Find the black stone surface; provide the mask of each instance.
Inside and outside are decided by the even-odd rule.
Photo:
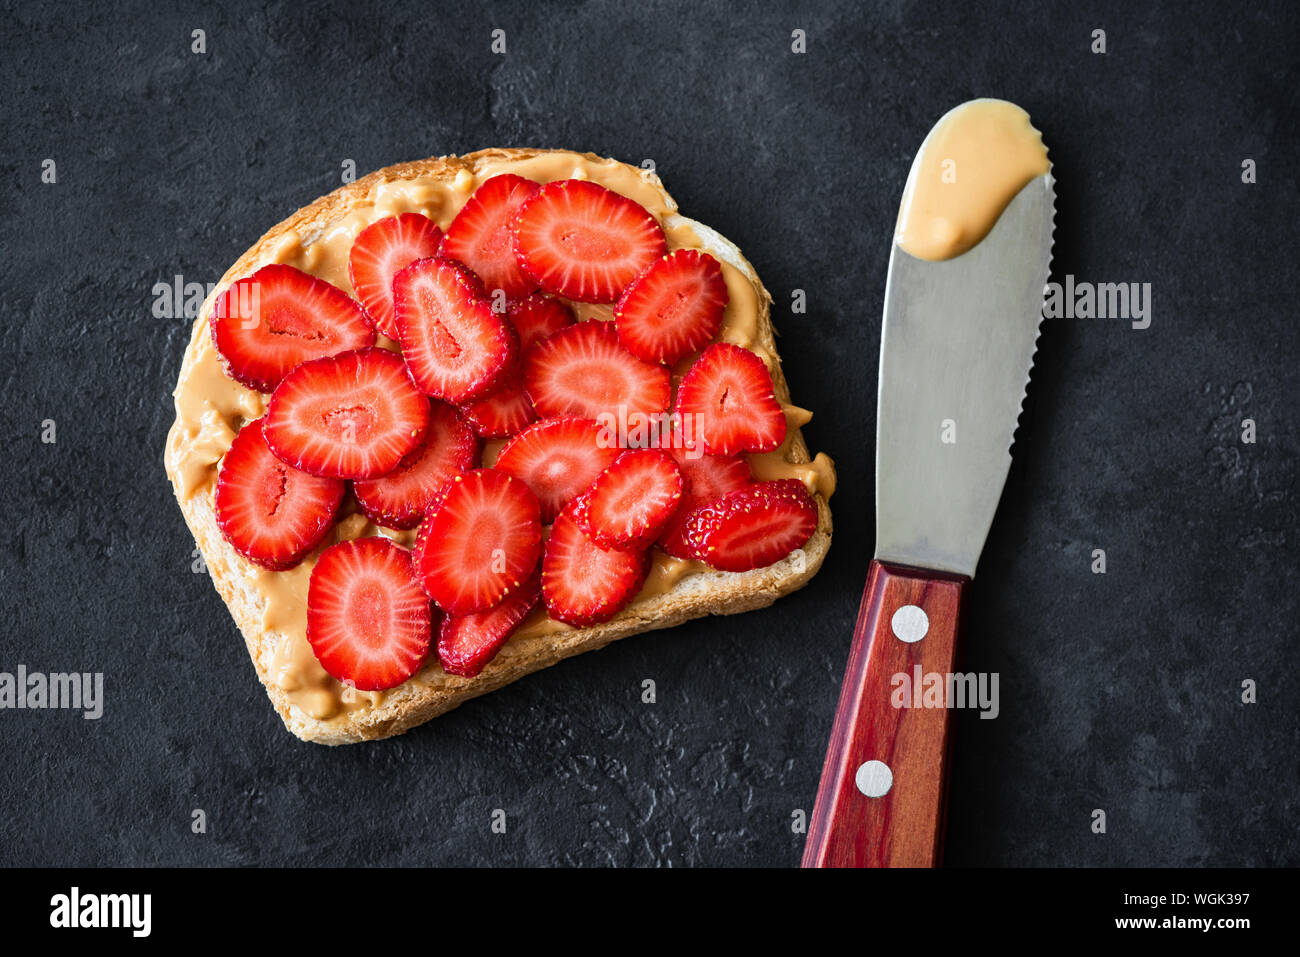
[[[782,9],[713,1],[690,3],[257,4],[128,4],[115,10],[5,3],[0,88],[4,114],[0,339],[5,450],[0,483],[0,670],[104,671],[106,708],[98,722],[67,711],[0,711],[0,864],[369,864],[796,865],[802,845],[791,813],[811,809],[873,536],[872,483],[879,320],[891,229],[912,154],[939,114],[974,95],[1002,96],[1026,106],[1050,144],[1059,186],[1055,279],[1152,283],[1152,326],[1069,318],[1046,326],[1006,493],[979,570],[968,619],[966,668],[1000,673],[999,719],[958,718],[947,855],[949,865],[1300,864],[1296,642],[1299,637],[1296,411],[1300,400],[1295,307],[1297,12],[1293,4],[1091,5],[832,3]],[[806,437],[839,463],[835,545],[819,577],[772,609],[634,638],[521,681],[393,741],[329,750],[292,739],[269,706],[230,618],[207,578],[191,573],[192,544],[160,464],[189,319],[154,318],[152,286],[161,280],[212,281],[268,227],[337,184],[347,158],[362,172],[397,161],[496,145],[565,146],[655,165],[685,211],[738,242],[772,291],[794,400],[818,413]],[[789,315],[794,288],[807,290],[808,314]],[[206,30],[207,54],[191,54],[191,30]],[[192,809],[206,810],[208,833],[191,834]],[[807,31],[807,54],[791,53],[791,30]],[[1242,680],[1258,682],[1258,704],[1242,704]],[[1106,549],[1107,574],[1091,573],[1092,549]],[[1107,834],[1091,833],[1093,809],[1107,811]],[[506,30],[507,55],[488,49],[496,28]],[[1258,163],[1258,183],[1242,184],[1244,158]],[[657,682],[657,704],[640,703],[645,678]],[[495,808],[507,811],[507,834],[489,829]],[[57,183],[41,183],[43,159],[56,160]],[[1257,442],[1240,442],[1243,418],[1256,421]],[[1089,52],[1097,28],[1106,30],[1107,54]],[[40,441],[45,419],[56,421],[57,442]]]

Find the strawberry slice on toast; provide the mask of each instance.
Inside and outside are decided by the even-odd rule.
[[[542,594],[550,617],[577,627],[583,627],[609,620],[632,600],[644,584],[649,568],[649,551],[642,548],[609,548],[599,545],[584,531],[575,513],[579,511],[585,499],[579,498],[570,503],[557,517],[545,545],[542,560]]]
[[[222,459],[215,492],[215,514],[218,527],[228,542],[245,558],[271,570],[284,570],[297,564],[322,541],[331,528],[345,492],[345,483],[338,479],[315,476],[286,465],[271,452],[263,433],[264,418],[245,424]]]
[[[620,340],[627,349],[644,361],[671,365],[699,350],[719,332],[728,300],[728,292],[719,263],[710,255],[694,249],[678,249],[655,261],[626,288],[614,309],[614,317]]]
[[[650,545],[674,515],[682,499],[684,483],[682,474],[670,453],[659,449],[636,449],[625,452],[598,476],[583,496],[584,503],[577,516],[583,528],[597,544],[608,547],[643,548]]]
[[[523,272],[513,252],[511,225],[519,207],[539,190],[538,184],[514,174],[502,174],[490,178],[478,187],[448,227],[438,255],[461,262],[479,277],[489,297],[498,289],[510,300],[528,296],[538,285]]]
[[[542,294],[535,294],[508,305],[507,314],[518,334],[522,355],[538,342],[575,322],[574,314],[568,305],[561,300]]]
[[[767,452],[775,450],[786,437],[786,419],[774,392],[771,376],[760,358],[751,351],[729,343],[717,343],[706,348],[683,378],[678,387],[675,411],[682,417],[690,416],[692,428],[683,430],[691,439],[691,444],[712,455],[732,455],[744,452]]]
[[[402,352],[417,386],[428,395],[459,405],[484,397],[492,391],[517,358],[518,338],[509,323],[492,309],[477,278],[462,266],[449,260],[432,258],[418,260],[400,271],[393,280],[396,324]]]
[[[430,415],[429,401],[413,386],[401,357],[385,349],[372,347],[305,362],[284,378],[271,397],[265,421],[266,439],[271,449],[283,462],[316,475],[355,479],[376,478],[393,470],[422,440]]]
[[[272,392],[286,375],[302,362],[374,344],[376,335],[361,305],[331,284],[289,265],[269,264],[231,285],[215,302],[211,322],[214,343],[229,375],[241,384],[264,393]]]
[[[525,584],[535,567],[541,546],[541,523],[537,498],[523,482],[495,469],[479,469],[456,476],[434,511],[429,512],[421,526],[414,551],[417,574],[428,595],[449,615],[465,615],[484,611],[500,603],[509,593]]]
[[[392,339],[397,339],[392,288],[394,275],[415,260],[437,256],[444,233],[427,217],[417,213],[405,213],[381,219],[369,225],[358,234],[350,250],[348,266],[351,284],[367,315],[380,333]]]
[[[654,216],[636,202],[595,183],[572,179],[549,182],[520,207],[513,221],[513,250],[524,272],[544,290],[574,301],[611,304],[640,272],[668,251],[662,229]]]
[[[677,511],[660,534],[657,543],[667,554],[684,560],[694,557],[684,538],[685,523],[695,509],[712,502],[726,494],[748,486],[753,481],[749,464],[741,456],[722,456],[700,455],[690,450],[673,448],[669,450],[683,475],[684,485],[682,500]]]
[[[429,655],[432,634],[430,602],[414,577],[410,553],[380,536],[340,542],[323,551],[312,571],[308,588],[306,637],[317,659],[329,675],[360,690],[385,690],[401,684],[417,673]]]
[[[604,430],[593,420],[569,417],[543,420],[530,426],[503,446],[493,467],[521,480],[533,491],[540,503],[542,521],[550,524],[563,507],[583,491],[621,455],[621,449],[604,441]]]
[[[505,645],[511,635],[536,607],[540,598],[540,575],[536,572],[527,583],[509,593],[501,603],[486,611],[460,616],[444,616],[438,639],[437,654],[444,670],[449,674],[465,677],[472,677],[480,673]]]
[[[506,438],[517,434],[538,418],[537,413],[524,387],[521,373],[516,369],[485,398],[464,407],[464,411],[478,435],[484,438]],[[562,301],[539,293],[509,304],[507,315],[518,336],[520,357],[525,356],[537,342],[574,323],[574,316],[570,308]]]
[[[818,516],[816,505],[803,483],[794,478],[756,483],[728,494],[693,511],[686,521],[683,536],[694,557],[719,570],[737,572],[771,565],[805,544],[817,528]]]
[[[377,478],[354,481],[353,491],[362,512],[378,525],[396,529],[411,529],[420,524],[425,512],[438,498],[455,476],[474,467],[478,452],[478,441],[467,419],[456,408],[431,399],[428,427],[418,446],[404,457],[393,470]]]
[[[667,410],[671,399],[671,377],[668,369],[639,359],[622,346],[613,323],[588,320],[560,330],[535,345],[524,360],[524,384],[538,414],[543,417],[572,416],[595,419],[603,415],[653,415]]]
[[[483,438],[505,438],[517,434],[537,419],[537,414],[521,380],[516,377],[509,380],[495,390],[487,397],[464,407],[463,411],[476,434]]]

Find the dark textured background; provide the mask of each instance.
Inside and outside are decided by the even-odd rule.
[[[967,668],[1001,673],[1001,717],[960,714],[951,792],[950,865],[1300,864],[1296,713],[1298,372],[1295,315],[1297,11],[1284,5],[1058,7],[844,2],[781,11],[724,3],[409,4],[404,12],[295,4],[132,6],[109,13],[5,3],[0,85],[4,121],[0,322],[4,455],[0,475],[0,669],[105,671],[107,706],[100,722],[65,712],[0,712],[0,863],[795,865],[803,838],[790,832],[792,810],[811,808],[871,544],[875,369],[890,232],[911,157],[930,125],[950,106],[977,95],[1007,97],[1027,107],[1052,150],[1059,193],[1054,277],[1153,283],[1153,326],[1138,332],[1119,320],[1060,320],[1046,327],[1010,479],[970,604]],[[835,544],[819,577],[769,610],[638,637],[533,676],[393,741],[331,750],[301,743],[282,730],[211,582],[190,572],[192,543],[162,472],[162,449],[189,321],[153,318],[151,289],[158,280],[212,281],[268,227],[337,184],[345,158],[362,173],[395,161],[498,145],[562,146],[655,164],[684,211],[737,241],[775,295],[783,361],[797,402],[818,412],[806,438],[839,462]],[[808,315],[788,315],[791,289],[808,290]],[[488,52],[491,29],[507,30],[508,56]],[[1243,417],[1258,422],[1257,445],[1238,441]],[[1240,703],[1242,679],[1258,681],[1259,704]],[[490,833],[491,809],[508,811],[508,834]],[[1089,572],[1092,548],[1107,550],[1108,574]],[[1089,53],[1092,29],[1107,30],[1108,54]],[[207,30],[208,54],[189,53],[193,28]],[[1089,832],[1092,809],[1108,811],[1108,834]],[[791,29],[807,30],[807,55],[790,53]],[[189,833],[194,807],[209,814],[207,835]],[[57,160],[58,184],[39,182],[43,158]],[[640,704],[642,679],[657,681],[658,704]],[[1258,161],[1258,184],[1241,184],[1244,157]],[[57,445],[38,441],[45,418],[57,420]]]

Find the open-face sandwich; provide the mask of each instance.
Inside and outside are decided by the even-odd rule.
[[[240,628],[258,675],[289,730],[302,739],[335,745],[391,736],[538,669],[626,636],[705,616],[758,609],[809,581],[830,545],[834,467],[823,453],[811,459],[799,429],[812,415],[792,404],[775,345],[769,295],[738,248],[711,229],[681,216],[654,173],[592,155],[553,150],[499,149],[390,166],[324,196],[270,230],[228,270],[200,310],[180,373],[165,460],[168,476],[212,578]]]

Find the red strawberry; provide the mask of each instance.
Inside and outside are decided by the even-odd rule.
[[[572,310],[561,300],[540,294],[536,294],[511,304],[508,308],[507,313],[519,336],[522,355],[539,341],[574,323],[575,319]]]
[[[683,495],[683,477],[672,456],[659,449],[640,449],[625,452],[608,468],[604,470],[582,497],[583,505],[576,516],[583,528],[597,544],[608,547],[648,547],[676,512]]]
[[[530,400],[520,381],[512,379],[506,384],[499,387],[489,396],[465,407],[463,411],[477,435],[486,438],[503,438],[517,434],[536,419],[536,413]]]
[[[459,405],[490,393],[517,358],[518,342],[512,326],[493,311],[477,278],[463,267],[446,259],[420,259],[399,272],[393,282],[397,329],[402,351],[417,386],[427,394]]]
[[[516,372],[503,374],[504,381],[487,396],[463,409],[479,436],[486,438],[504,438],[517,434],[537,419],[537,414],[523,386],[522,375]],[[574,322],[573,313],[565,303],[557,299],[537,294],[511,304],[506,312],[519,337],[519,355],[524,355],[535,343]]]
[[[727,494],[715,501],[694,510],[686,522],[684,538],[695,557],[718,569],[726,571],[744,571],[769,565],[781,559],[808,541],[818,524],[818,515],[815,503],[802,483],[795,478],[757,483]]]
[[[370,537],[340,542],[324,551],[313,568],[308,589],[306,637],[322,667],[331,675],[361,690],[382,690],[398,686],[417,673],[428,657],[431,641],[431,611],[429,601],[415,579],[410,553],[383,537]]]
[[[316,475],[357,479],[375,478],[393,470],[421,441],[429,420],[429,402],[412,384],[400,356],[384,349],[372,347],[306,362],[289,374],[273,393],[267,410],[265,432],[269,446],[282,461]]]
[[[416,260],[436,256],[443,237],[442,231],[426,216],[416,213],[405,213],[377,220],[361,231],[353,242],[349,256],[349,275],[354,292],[379,331],[393,340],[398,336],[394,314],[392,281],[397,272]]]
[[[775,397],[771,377],[761,360],[751,351],[727,342],[708,346],[679,383],[675,412],[692,418],[684,433],[691,438],[691,444],[709,454],[732,455],[742,452],[765,452],[775,450],[785,438],[786,418]]]
[[[713,501],[724,494],[747,486],[752,480],[749,465],[742,457],[734,456],[698,455],[692,450],[673,448],[668,450],[684,476],[685,485],[683,498],[698,505]]]
[[[620,340],[629,351],[645,361],[670,365],[702,348],[719,331],[729,297],[720,265],[712,256],[693,249],[678,249],[653,263],[626,288],[613,311]]]
[[[477,189],[449,226],[438,255],[461,262],[480,277],[489,295],[499,288],[509,300],[528,295],[536,288],[536,283],[523,273],[513,252],[510,226],[516,212],[522,204],[536,193],[539,187],[533,182],[513,174],[502,174],[490,178]]]
[[[455,476],[474,467],[479,445],[467,419],[455,408],[435,400],[431,402],[428,428],[418,446],[404,457],[393,470],[378,478],[353,482],[353,490],[361,510],[375,523],[389,528],[410,529],[419,524],[425,512]]]
[[[559,418],[540,421],[524,430],[501,449],[494,467],[523,481],[536,494],[541,506],[541,521],[550,523],[565,505],[583,491],[618,458],[622,450],[615,445],[604,441],[604,430],[594,421],[576,418]]]
[[[486,611],[462,616],[446,616],[442,623],[436,651],[446,673],[471,678],[480,673],[504,646],[511,635],[526,618],[537,604],[540,597],[540,575],[535,572],[531,579],[521,587],[512,591],[500,604]]]
[[[415,549],[417,573],[426,591],[448,615],[465,615],[490,609],[526,581],[536,564],[541,544],[541,526],[537,499],[523,482],[495,469],[480,469],[456,476],[436,510],[430,512],[421,526]]]
[[[215,494],[216,523],[227,541],[243,556],[264,567],[281,570],[294,566],[323,539],[331,527],[345,491],[345,483],[337,479],[317,477],[290,467],[274,456],[266,442],[263,430],[264,418],[244,424],[221,462]]]
[[[542,417],[573,416],[595,419],[604,414],[614,415],[639,413],[652,414],[665,411],[670,403],[671,385],[669,370],[637,359],[621,345],[613,323],[590,320],[560,330],[532,348],[524,360],[524,383],[538,413]]]
[[[288,265],[270,264],[232,285],[215,301],[211,324],[215,346],[225,361],[227,372],[240,383],[262,392],[271,392],[290,371],[305,361],[375,344],[375,333],[360,305],[334,286]]]
[[[752,480],[749,464],[739,456],[720,456],[696,455],[688,450],[670,449],[671,453],[683,475],[684,490],[680,507],[659,536],[657,544],[670,555],[682,559],[694,557],[685,541],[684,532],[686,521],[694,510],[719,498],[725,494],[748,486]]]
[[[644,549],[606,548],[597,544],[582,530],[574,514],[583,500],[579,499],[566,507],[557,518],[544,548],[542,562],[542,593],[550,617],[577,627],[583,627],[608,620],[629,603],[643,585],[649,570],[649,552]]]
[[[639,272],[668,251],[660,223],[639,204],[597,184],[578,180],[559,180],[545,185],[519,209],[513,223],[514,250],[521,266],[544,290],[575,301],[612,303]]]

